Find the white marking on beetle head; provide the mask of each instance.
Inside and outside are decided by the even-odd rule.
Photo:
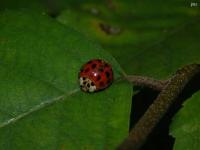
[[[88,78],[84,77],[80,77],[79,81],[81,89],[86,92],[94,92],[96,89],[96,87],[94,83]]]

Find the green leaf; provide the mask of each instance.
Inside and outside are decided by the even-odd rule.
[[[128,134],[129,117],[132,93],[132,86],[124,81],[117,81],[124,73],[116,61],[98,45],[88,40],[82,35],[66,26],[64,26],[44,14],[37,13],[25,10],[21,11],[6,11],[0,14],[0,110],[0,149],[18,150],[29,149],[68,149],[72,150],[81,149],[112,149],[119,144],[124,137]],[[112,64],[115,77],[114,83],[107,89],[101,92],[89,94],[80,91],[77,78],[80,67],[82,64],[93,58],[101,58]]]
[[[17,9],[24,8],[29,9],[27,8],[31,9],[34,8],[34,10],[41,11],[45,12],[43,11],[45,10],[44,7],[44,3],[41,2],[43,1],[37,0],[32,1],[20,0],[1,0],[0,5],[0,11],[8,9]]]
[[[172,123],[170,128],[172,136],[174,136],[176,139],[174,147],[174,150],[198,150],[200,146],[200,124],[199,126],[200,120],[199,110],[200,102],[200,92],[196,92],[191,98],[185,102],[183,108],[177,113],[173,119],[173,123]]]

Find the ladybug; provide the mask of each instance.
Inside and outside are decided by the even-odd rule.
[[[81,90],[82,90],[85,92],[95,92],[106,88],[111,85],[111,84],[113,80],[113,73],[111,65],[104,61],[105,60],[97,59],[93,59],[84,64],[81,68],[79,74],[79,81]]]

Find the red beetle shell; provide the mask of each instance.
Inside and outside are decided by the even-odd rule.
[[[104,61],[100,59],[94,59],[87,62],[87,63],[83,65],[81,69],[79,74],[80,86],[83,91],[88,92],[93,92],[101,90],[107,88],[112,83],[113,79],[113,73],[111,65]]]

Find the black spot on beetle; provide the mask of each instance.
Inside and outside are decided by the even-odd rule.
[[[107,78],[111,77],[110,76],[110,74],[107,70],[105,73]]]
[[[83,77],[83,80],[86,80],[86,77]]]
[[[99,74],[97,77],[97,81],[98,81],[102,78],[101,77]]]
[[[87,82],[85,81],[83,82],[84,86]]]
[[[94,86],[94,83],[92,81],[91,85]]]
[[[90,86],[89,82],[87,85],[88,89]]]
[[[103,67],[101,67],[97,70],[100,72],[103,72],[104,68],[103,70]]]
[[[89,68],[85,68],[87,69],[83,72],[87,73],[90,69]]]
[[[103,66],[105,67],[109,67],[109,65],[107,63]]]
[[[92,64],[92,69],[96,68],[97,65],[96,64]]]

